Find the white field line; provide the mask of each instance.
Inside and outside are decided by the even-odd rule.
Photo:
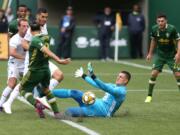
[[[127,65],[133,67],[142,68],[140,69],[145,69],[152,70],[152,67],[151,66],[147,66],[143,65],[130,62],[125,61],[121,61],[121,60],[115,63],[117,63]],[[163,72],[170,73],[172,73],[172,71],[164,69]]]
[[[101,135],[95,131],[90,129],[86,127],[71,121],[65,120],[59,120],[61,121],[75,128],[76,128],[89,135]],[[21,98],[19,95],[18,100],[24,103],[29,105],[29,106],[33,107],[28,101],[27,103],[27,99],[26,101],[22,96]],[[53,117],[54,116],[52,111],[45,110],[45,111],[49,116]]]

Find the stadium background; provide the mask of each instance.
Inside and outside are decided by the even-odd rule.
[[[180,18],[176,17],[179,10],[178,6],[180,3],[178,0],[166,1],[165,3],[164,0],[123,0],[99,0],[101,1],[93,0],[88,1],[80,0],[60,0],[62,1],[54,0],[13,0],[10,6],[13,8],[14,15],[18,4],[26,4],[32,10],[32,14],[35,14],[38,7],[46,7],[49,13],[48,26],[48,31],[55,41],[52,44],[51,48],[54,52],[59,42],[59,33],[58,24],[61,17],[64,13],[67,6],[71,6],[73,7],[77,25],[73,39],[72,46],[72,58],[98,58],[99,48],[99,43],[97,37],[97,31],[92,21],[94,16],[99,12],[103,11],[104,6],[108,5],[112,7],[114,13],[120,11],[123,23],[123,28],[119,35],[119,58],[130,58],[129,49],[130,43],[126,25],[127,23],[127,16],[131,11],[132,5],[139,2],[142,8],[142,13],[144,14],[146,21],[146,29],[144,33],[143,48],[144,54],[146,54],[148,48],[149,34],[149,30],[155,22],[156,14],[159,12],[164,12],[167,14],[169,22],[173,24],[180,30]],[[0,4],[2,8],[6,8],[8,4],[5,4],[12,0],[9,0],[0,0]],[[114,57],[114,43],[112,40],[111,45],[111,56]],[[174,8],[169,9],[169,5]]]

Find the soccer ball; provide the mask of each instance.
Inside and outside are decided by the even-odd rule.
[[[88,91],[84,93],[82,97],[82,102],[86,104],[86,105],[90,105],[94,103],[96,98],[95,94],[92,92],[90,91]]]

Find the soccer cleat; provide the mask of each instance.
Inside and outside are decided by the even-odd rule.
[[[49,104],[47,102],[46,97],[41,97],[43,98],[36,97],[36,101],[44,105],[45,109],[51,110],[51,108]]]
[[[35,109],[38,114],[40,118],[45,118],[45,115],[43,111],[45,108],[45,106],[41,103],[36,100],[35,108],[37,109]]]
[[[152,96],[147,96],[145,100],[145,103],[150,103],[152,100]]]
[[[7,102],[2,105],[5,112],[5,113],[10,114],[12,114],[11,108],[10,104],[8,104]]]

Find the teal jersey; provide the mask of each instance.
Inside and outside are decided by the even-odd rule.
[[[48,62],[49,58],[46,54],[41,51],[41,49],[44,45],[45,46],[49,48],[49,41],[50,43],[49,36],[47,35],[37,35],[33,37],[32,40],[30,44],[29,53],[29,70],[37,70],[48,69],[49,71],[49,64]]]
[[[177,44],[177,40],[179,40],[180,38],[180,36],[176,29],[173,25],[167,24],[165,29],[164,30],[160,30],[158,26],[159,25],[155,25],[152,27],[151,38],[154,38],[157,44],[156,50],[156,54],[162,57],[174,57],[174,56],[176,52]]]

